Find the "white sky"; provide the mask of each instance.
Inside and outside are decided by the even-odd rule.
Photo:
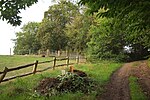
[[[15,39],[16,38],[15,36],[15,32],[21,31],[20,30],[20,28],[25,24],[29,22],[41,22],[44,16],[44,12],[48,10],[49,6],[53,4],[51,1],[53,0],[39,0],[38,3],[37,3],[33,5],[29,8],[25,9],[27,10],[22,10],[20,16],[21,14],[22,20],[21,18],[22,22],[21,26],[15,27],[12,26],[5,21],[0,20],[0,55],[9,55],[10,53],[10,47],[12,51],[13,54],[13,50],[14,44],[11,40],[11,39]]]

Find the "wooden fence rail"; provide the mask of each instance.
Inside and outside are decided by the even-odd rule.
[[[3,72],[0,72],[1,75]]]
[[[22,77],[37,73],[37,72],[41,72],[45,71],[49,69],[53,69],[53,71],[56,67],[67,66],[74,64],[76,64],[74,63],[70,63],[70,59],[73,59],[73,58],[68,57],[62,58],[56,58],[54,55],[53,60],[40,62],[37,60],[33,63],[21,66],[20,66],[13,68],[7,68],[6,66],[3,72],[0,72],[0,74],[2,74],[0,77],[0,83],[3,82],[8,81],[14,79],[18,77]],[[29,67],[30,67],[33,66],[33,68],[32,72],[30,72],[16,76],[13,76],[5,79],[6,74],[9,72],[22,69]],[[41,70],[37,70],[37,68],[39,64],[49,63],[52,62],[53,62],[53,66],[49,67],[46,68]],[[64,63],[66,64],[56,65],[57,61],[64,61],[62,60],[66,60],[66,63]],[[76,59],[76,63],[77,65],[79,62],[79,56],[75,57],[74,59]]]
[[[37,64],[49,63],[55,61],[53,60],[49,60],[51,61],[46,61],[40,62]]]

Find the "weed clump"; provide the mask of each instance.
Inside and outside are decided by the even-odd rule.
[[[71,93],[77,92],[81,92],[86,94],[88,93],[92,93],[90,92],[94,91],[95,83],[93,80],[88,77],[84,77],[80,76],[80,73],[79,75],[74,73],[69,72],[63,75],[60,75],[55,78],[49,78],[43,79],[35,89],[36,93],[43,95],[49,96],[63,94],[61,93],[66,93],[73,92]]]

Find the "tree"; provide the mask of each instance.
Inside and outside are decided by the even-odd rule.
[[[147,23],[150,23],[150,10],[149,12],[150,6],[150,1],[148,0],[141,0],[143,1],[137,0],[113,0],[89,0],[81,0],[80,3],[87,5],[88,5],[89,9],[89,12],[94,14],[94,12],[98,12],[97,15],[101,20],[101,17],[110,19],[111,17],[112,19],[117,22],[113,22],[112,26],[108,25],[110,31],[108,32],[113,33],[117,30],[116,32],[116,36],[114,37],[110,36],[116,40],[118,40],[118,35],[123,32],[122,36],[124,36],[123,39],[126,42],[120,47],[129,47],[130,49],[130,54],[128,51],[128,56],[130,56],[130,58],[136,60],[140,59],[147,58],[150,53],[149,51],[150,47],[149,34],[150,36],[150,24]],[[112,47],[118,48],[116,47],[116,44],[110,44],[111,48]],[[93,43],[97,44],[100,41],[103,41],[99,39],[99,41],[95,42],[93,42]],[[109,52],[109,53],[114,54],[110,49]],[[102,29],[105,31],[107,30],[106,27]],[[100,36],[101,38],[102,39],[106,39],[105,38]],[[118,49],[121,53],[123,51],[119,49]],[[98,36],[101,34],[99,32],[99,35],[97,33],[97,37]],[[115,29],[115,30],[112,28],[110,27],[114,27]],[[93,34],[96,34],[94,31],[93,32]],[[95,55],[100,55],[96,53]],[[102,32],[106,34],[108,33]],[[89,46],[92,46],[92,44],[91,42],[91,45]],[[103,54],[105,53],[107,52],[103,52]],[[102,24],[101,28],[103,26]],[[109,46],[108,44],[109,49],[110,48]],[[105,55],[108,56],[108,55],[109,54]],[[95,41],[97,40],[92,40]],[[105,40],[104,43],[105,45]]]
[[[149,33],[150,35],[150,30],[146,29],[148,30],[142,29],[144,30],[140,30],[128,31],[128,27],[126,30],[127,31],[126,38],[127,45],[131,48],[130,50],[131,52],[129,54],[131,59],[135,60],[144,59],[148,58],[150,54],[149,47],[150,49],[150,40]]]
[[[26,9],[26,7],[28,7],[37,2],[39,0],[1,0],[0,3],[0,19],[5,20],[9,23],[13,25],[14,26],[20,25],[21,23],[21,17],[17,14],[19,14],[21,9]]]
[[[81,14],[80,12],[72,21],[71,23],[66,24],[66,29],[65,31],[69,39],[68,44],[68,48],[69,48],[80,53],[86,50],[87,48],[87,42],[89,42],[90,36],[88,32],[90,25],[92,24],[93,18],[92,16],[89,16],[84,13]]]
[[[110,59],[121,60],[125,59],[125,57],[124,46],[126,45],[125,38],[125,32],[119,28],[124,28],[124,27],[116,22],[118,21],[111,18],[110,19],[106,18],[98,18],[96,19],[95,20],[95,24],[91,25],[89,32],[92,36],[90,42],[88,42],[88,54],[90,57],[91,58],[106,59]]]
[[[22,27],[22,32],[17,32],[16,35],[17,39],[13,40],[15,41],[14,54],[22,54],[20,55],[24,54],[28,54],[32,53],[33,54],[37,54],[38,50],[41,48],[40,43],[37,39],[37,37],[36,37],[39,25],[39,23],[34,22],[30,22]]]
[[[90,56],[91,57],[103,59],[113,59],[121,61],[130,60],[136,60],[143,59],[147,58],[150,53],[148,50],[149,48],[149,44],[148,46],[147,41],[145,44],[145,40],[148,41],[149,37],[150,36],[146,36],[145,32],[141,31],[141,34],[138,30],[136,31],[129,31],[128,28],[129,24],[124,22],[126,21],[124,20],[123,19],[121,23],[119,19],[111,18],[96,18],[95,21],[96,22],[92,25],[91,25],[89,33],[92,35],[90,42],[88,42],[88,53]]]
[[[67,23],[70,23],[72,19],[74,19],[75,14],[79,12],[78,7],[74,4],[68,1],[63,1],[59,2],[59,3],[49,7],[49,10],[44,13],[44,18],[40,26],[38,33],[38,37],[42,45],[42,49],[46,50],[47,49],[54,50],[58,50],[65,49],[65,48],[67,44],[67,40],[68,40],[66,35],[64,31],[65,28]]]
[[[135,27],[142,29],[148,27],[150,27],[150,24],[147,23],[150,23],[150,9],[149,11],[150,7],[150,1],[148,0],[141,0],[143,1],[139,0],[81,0],[80,3],[82,4],[86,4],[90,8],[89,11],[91,13],[100,11],[98,10],[101,9],[105,9],[105,11],[99,13],[98,15],[101,16],[110,17],[114,17],[112,18],[116,17],[120,19],[124,18],[131,22],[131,23],[135,23],[134,25],[132,24],[134,28]]]

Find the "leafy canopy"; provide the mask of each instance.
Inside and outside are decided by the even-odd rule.
[[[91,13],[98,12],[99,9],[104,9],[107,11],[101,12],[98,14],[100,16],[111,17],[115,18],[116,17],[120,19],[124,18],[128,20],[128,21],[132,23],[137,23],[134,26],[134,27],[137,26],[142,29],[143,28],[150,27],[150,16],[149,18],[150,14],[150,1],[148,0],[81,0],[80,3],[83,4],[84,4],[88,5],[89,9],[90,14]]]
[[[104,17],[106,18],[95,18],[95,20],[94,24],[91,25],[89,32],[90,33],[92,37],[91,37],[90,42],[88,42],[88,55],[94,58],[106,59],[110,59],[122,61],[128,60],[136,60],[143,59],[147,58],[150,53],[149,50],[150,46],[149,43],[150,43],[149,39],[148,30],[137,30],[131,31],[129,27],[130,27],[130,23],[124,23],[127,21],[125,20],[120,21],[120,19],[112,18],[108,18]]]
[[[36,37],[39,25],[39,23],[35,22],[29,22],[29,23],[23,26],[22,28],[22,32],[18,32],[17,31],[16,36],[18,38],[14,39],[15,45],[14,50],[14,54],[22,54],[20,55],[25,54],[32,54],[30,53],[34,54],[38,54],[37,53],[40,48],[40,44]]]
[[[67,40],[68,40],[66,35],[64,31],[66,27],[67,22],[68,23],[72,23],[71,22],[74,18],[77,13],[79,13],[79,11],[77,5],[74,4],[69,1],[61,1],[59,2],[58,3],[58,4],[53,5],[49,7],[48,12],[47,10],[44,14],[44,18],[39,28],[38,35],[38,37],[42,45],[42,49],[44,50],[48,49],[52,50],[56,50],[65,49],[65,48],[67,44]]]
[[[87,42],[89,42],[90,36],[88,31],[91,24],[92,24],[93,18],[94,17],[85,15],[85,13],[81,14],[79,14],[75,16],[75,17],[72,21],[71,23],[67,24],[66,23],[66,27],[65,31],[69,39],[68,44],[68,48],[70,48],[74,51],[78,51],[78,53],[80,53],[86,50],[87,48]]]
[[[37,2],[39,0],[0,0],[0,19],[5,20],[9,23],[13,25],[14,26],[20,25],[21,23],[21,17],[17,14],[19,14],[21,9],[26,9],[26,7],[28,7]]]

